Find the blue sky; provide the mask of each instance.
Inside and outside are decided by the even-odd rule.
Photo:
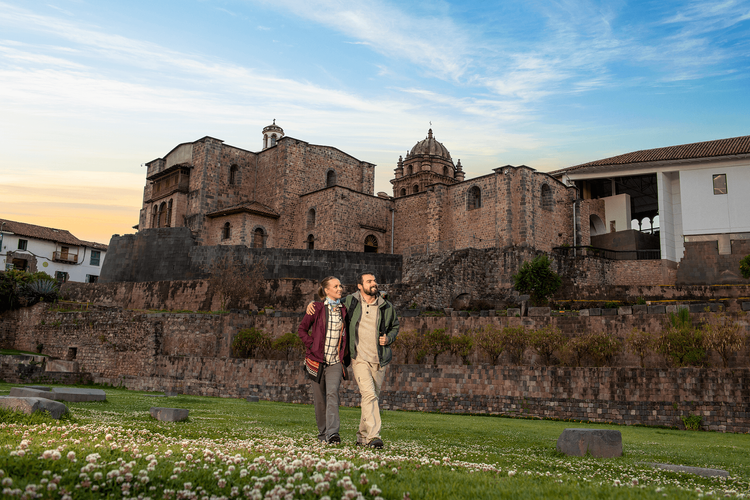
[[[137,222],[145,176],[144,163],[167,154],[175,145],[209,135],[254,152],[261,148],[261,129],[274,119],[292,137],[337,148],[376,165],[376,190],[391,193],[390,182],[398,157],[426,136],[431,121],[435,135],[472,178],[504,164],[523,165],[547,171],[636,150],[750,134],[750,1],[650,2],[603,1],[413,2],[309,0],[144,1],[70,0],[0,2],[0,217],[71,230],[77,237],[107,243],[112,233],[129,233]]]

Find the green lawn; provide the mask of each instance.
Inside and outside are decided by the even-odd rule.
[[[157,398],[120,389],[106,388],[108,401],[100,403],[70,403],[72,418],[56,421],[42,416],[26,417],[0,411],[0,482],[4,498],[31,490],[45,498],[62,498],[67,492],[71,498],[129,497],[150,498],[358,498],[426,499],[445,498],[695,498],[703,496],[750,496],[750,436],[743,435],[502,418],[385,411],[383,417],[384,451],[355,448],[354,437],[359,418],[359,408],[341,408],[343,445],[335,446],[318,445],[312,406],[191,396]],[[571,458],[555,452],[555,441],[565,427],[616,428],[623,433],[624,457],[615,459]],[[708,478],[653,469],[646,461],[725,469],[732,473],[729,479]],[[188,408],[191,416],[186,423],[163,423],[152,420],[147,411],[152,406]],[[12,385],[0,383],[0,396],[8,393]]]

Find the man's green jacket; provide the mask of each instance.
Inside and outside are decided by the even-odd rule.
[[[392,352],[391,345],[395,340],[398,334],[399,328],[399,322],[393,305],[382,296],[382,302],[379,307],[378,322],[379,336],[385,335],[387,338],[385,346],[377,345],[379,361],[381,366],[385,366],[391,362],[392,358]],[[342,301],[346,308],[347,312],[345,318],[348,324],[350,340],[349,344],[350,354],[352,359],[356,359],[357,355],[357,348],[359,340],[358,328],[362,312],[359,296],[359,291],[355,294],[347,295]]]

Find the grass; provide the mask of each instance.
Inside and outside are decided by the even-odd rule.
[[[353,441],[360,417],[359,408],[341,408],[342,446],[318,445],[312,406],[180,395],[172,398],[150,397],[145,393],[105,387],[107,402],[68,404],[72,416],[61,422],[39,415],[24,417],[6,411],[0,413],[0,474],[4,497],[31,487],[44,498],[61,498],[63,489],[73,498],[127,497],[176,498],[232,497],[232,487],[241,498],[281,498],[289,494],[294,498],[390,498],[394,499],[517,498],[698,498],[704,495],[741,497],[750,496],[750,436],[746,435],[516,419],[494,417],[382,411],[384,451],[356,448]],[[555,452],[555,441],[565,427],[615,428],[623,433],[624,457],[609,460],[567,457]],[[731,478],[707,478],[651,468],[649,461],[729,470]],[[190,418],[186,422],[164,423],[153,420],[147,412],[152,405],[190,409]],[[0,395],[6,394],[12,385],[0,383]],[[75,463],[66,457],[73,451]]]

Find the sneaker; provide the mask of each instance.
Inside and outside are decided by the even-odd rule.
[[[328,439],[328,443],[331,444],[339,444],[342,442],[338,433],[333,433]]]
[[[366,446],[371,447],[377,449],[381,449],[385,446],[384,445],[383,441],[379,438],[373,438]]]

